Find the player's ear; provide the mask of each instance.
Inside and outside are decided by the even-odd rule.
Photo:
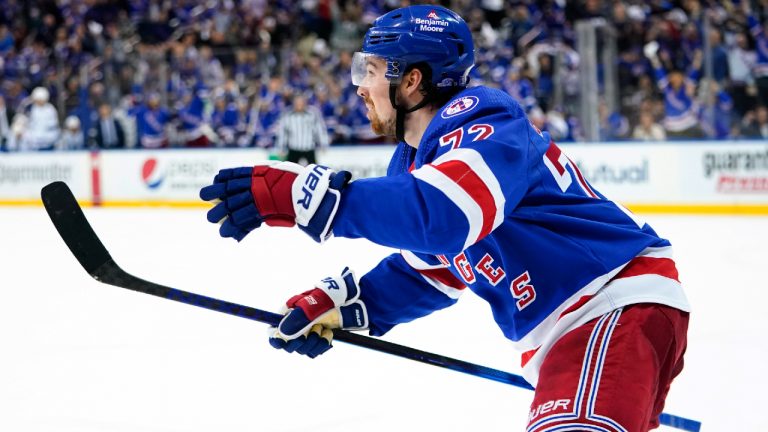
[[[409,95],[419,91],[422,81],[424,78],[423,74],[419,68],[413,68],[406,74],[403,80],[403,89],[404,93]]]

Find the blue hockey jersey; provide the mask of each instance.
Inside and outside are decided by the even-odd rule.
[[[698,110],[698,102],[688,94],[687,87],[695,84],[698,79],[699,73],[695,70],[690,73],[686,78],[683,85],[679,89],[675,90],[670,84],[666,71],[662,68],[656,68],[655,73],[659,87],[664,94],[665,108],[665,117],[663,121],[663,125],[667,130],[675,132],[683,131],[697,125],[698,121],[696,114]]]
[[[170,115],[166,109],[160,107],[153,109],[145,105],[137,112],[137,129],[140,146],[146,148],[156,148],[164,146],[165,141],[167,137],[165,129],[170,120]]]
[[[365,239],[402,250],[388,257],[361,279],[361,297],[368,308],[371,335],[381,335],[396,326],[453,304],[467,288],[489,302],[496,323],[507,337],[523,352],[523,375],[535,386],[539,367],[549,348],[562,334],[594,318],[623,305],[645,302],[661,303],[688,311],[672,257],[670,243],[617,203],[612,202],[593,188],[574,164],[545,133],[541,133],[529,122],[519,104],[504,92],[483,87],[466,88],[440,110],[428,126],[417,149],[400,142],[391,161],[387,177],[353,180],[344,191],[332,230],[335,236]]]

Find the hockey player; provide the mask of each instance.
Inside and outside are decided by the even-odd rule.
[[[362,52],[354,54],[352,79],[365,103],[375,132],[396,137],[399,142],[385,177],[350,181],[349,173],[313,164],[305,168],[287,163],[222,170],[201,193],[202,200],[222,200],[208,212],[209,222],[221,222],[220,235],[240,240],[263,223],[273,226],[297,226],[320,243],[332,237],[361,238],[399,250],[357,281],[350,269],[321,281],[312,289],[287,300],[288,310],[269,340],[274,347],[314,357],[330,348],[331,328],[366,329],[376,337],[396,326],[452,305],[467,288],[487,301],[500,330],[522,351],[523,374],[536,388],[527,431],[562,430],[641,431],[656,427],[671,380],[682,370],[688,318],[688,303],[679,282],[669,242],[657,236],[651,227],[595,190],[557,145],[531,125],[519,104],[502,91],[481,87],[467,88],[467,77],[475,59],[469,27],[456,13],[438,6],[413,6],[392,11],[377,19],[365,37]]]

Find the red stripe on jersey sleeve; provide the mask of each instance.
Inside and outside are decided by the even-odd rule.
[[[629,262],[612,280],[648,274],[654,274],[669,278],[679,282],[679,278],[677,269],[673,260],[668,258],[640,257],[636,257]]]
[[[565,168],[559,161],[562,152],[561,151],[554,142],[555,141],[550,141],[549,147],[545,153],[547,158],[551,161],[553,165],[561,176],[565,173]]]
[[[535,349],[524,352],[521,355],[521,367],[525,367],[526,365],[534,355],[535,355],[539,348],[535,348]]]
[[[446,268],[439,268],[437,269],[431,269],[421,270],[417,269],[418,272],[423,275],[439,282],[445,285],[458,290],[462,290],[466,287],[463,283]]]
[[[475,173],[467,163],[457,160],[450,160],[434,167],[448,177],[462,188],[480,207],[483,215],[482,227],[477,240],[483,238],[491,232],[497,211],[494,198],[490,190],[483,180]]]

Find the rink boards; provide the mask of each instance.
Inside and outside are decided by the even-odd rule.
[[[593,186],[609,197],[638,212],[689,213],[729,213],[768,214],[768,142],[727,141],[714,143],[667,143],[651,144],[629,143],[573,144],[561,146]],[[199,189],[210,182],[220,168],[251,165],[268,161],[270,154],[264,149],[209,149],[199,150],[139,150],[56,153],[52,152],[7,154],[0,155],[0,205],[34,205],[39,203],[39,189],[53,180],[67,181],[81,202],[106,206],[146,206],[150,205],[194,207],[204,205],[197,197]],[[384,175],[394,147],[382,145],[334,147],[319,153],[319,163],[351,171],[356,178]]]

